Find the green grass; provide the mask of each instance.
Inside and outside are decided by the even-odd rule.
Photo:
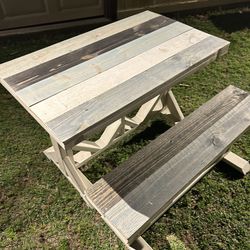
[[[49,146],[49,138],[42,128],[34,121],[3,87],[0,88],[0,249],[123,249],[123,245],[102,221],[98,214],[88,208],[78,194],[53,164],[48,161],[41,152]],[[244,178],[226,165],[219,164],[187,194],[182,198],[149,229],[143,236],[155,249],[183,249],[187,247],[191,249],[250,249],[249,238],[249,194],[250,188],[249,175]],[[222,12],[216,11],[201,15],[183,17],[178,19],[202,30],[232,41],[229,53],[210,65],[205,69],[182,82],[174,91],[183,111],[187,115],[228,85],[233,84],[245,90],[250,91],[250,35],[249,22],[245,21],[250,14],[248,9],[243,10],[235,9]],[[115,146],[96,160],[91,162],[87,174],[92,181],[96,180],[126,159],[132,154],[168,128],[166,124],[159,119],[151,124],[145,131],[139,132],[123,143]],[[51,32],[0,39],[0,62],[6,61],[80,33],[82,29]],[[233,146],[233,150],[246,159],[250,160],[250,133],[248,132]]]

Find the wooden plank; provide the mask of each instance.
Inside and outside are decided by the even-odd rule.
[[[84,102],[89,100],[122,83],[140,74],[170,57],[195,44],[210,36],[207,34],[197,30],[190,30],[159,45],[139,55],[93,77],[61,92],[31,107],[31,110],[41,119],[45,122],[47,122],[61,115]]]
[[[172,87],[175,83],[190,73],[198,69],[209,61],[216,59],[216,55],[219,50],[229,44],[223,40],[214,37],[210,37],[195,45],[153,67],[111,90],[73,109],[61,116],[47,123],[47,125],[57,136],[58,141],[63,142],[64,146],[76,143],[84,139],[84,136],[104,127],[108,124],[118,119],[123,115],[153,98],[164,91],[166,91]],[[71,123],[71,127],[67,125]],[[111,102],[108,100],[114,100]]]
[[[132,242],[167,208],[191,182],[223,155],[233,141],[239,137],[244,131],[250,127],[250,115],[249,111],[250,99],[249,94],[231,86],[165,133],[129,159],[129,160],[101,179],[91,188],[87,191],[88,197],[103,216],[122,236],[124,241]]]
[[[224,156],[222,160],[226,163],[228,164],[244,175],[246,175],[250,170],[250,163],[246,160],[242,158],[234,153],[230,151],[229,150]]]
[[[45,62],[49,61],[55,58],[63,55],[73,50],[76,50],[82,47],[98,41],[129,28],[133,27],[137,25],[159,16],[158,14],[148,11],[146,11],[141,13],[99,28],[74,37],[55,44],[48,47],[18,58],[2,64],[0,66],[0,79],[3,79],[38,65]]]
[[[74,66],[89,60],[97,56],[120,46],[126,43],[134,40],[153,31],[165,26],[169,24],[174,22],[174,20],[167,18],[163,16],[160,16],[155,18],[133,27],[122,31],[98,41],[70,52],[46,62],[42,63],[38,65],[16,74],[14,74],[4,79],[15,91],[17,91],[33,84],[70,68]]]
[[[178,35],[191,29],[191,27],[178,22],[175,22],[165,27],[159,29],[145,36],[141,37],[112,50],[87,61],[62,72],[26,87],[26,88],[17,91],[17,95],[29,106],[30,106],[56,94],[61,91],[99,74],[103,72],[144,52]]]

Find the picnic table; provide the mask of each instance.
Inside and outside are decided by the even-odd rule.
[[[49,134],[53,146],[43,152],[52,160],[79,192],[88,205],[94,207],[102,214],[106,213],[99,207],[100,199],[95,203],[97,189],[93,190],[93,185],[79,168],[90,160],[145,122],[152,114],[160,112],[176,123],[182,121],[184,117],[171,89],[184,78],[197,71],[227,52],[229,46],[229,42],[174,20],[149,11],[144,12],[99,28],[5,63],[0,66],[0,80],[3,85]],[[106,220],[109,225],[129,248],[138,237],[137,243],[149,247],[139,236],[142,231],[142,224],[131,233],[125,234],[122,228],[117,229],[110,221]],[[99,132],[100,138],[94,141],[89,139]],[[128,115],[134,110],[138,110],[134,116]],[[228,93],[236,95],[232,88]],[[158,212],[154,219],[162,213]]]

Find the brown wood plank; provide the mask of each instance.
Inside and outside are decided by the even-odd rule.
[[[123,31],[86,46],[51,60],[24,71],[16,74],[4,79],[15,91],[17,91],[31,85],[48,77],[54,75],[67,69],[71,67],[91,59],[97,56],[140,37],[156,30],[160,28],[168,25],[174,22],[174,20],[161,16],[155,18],[141,24],[137,25],[132,28]]]
[[[48,122],[47,125],[54,133],[57,137],[58,140],[67,146],[74,145],[82,140],[86,134],[97,130],[114,121],[123,113],[127,113],[128,112],[159,94],[165,89],[166,90],[174,85],[176,81],[202,66],[204,62],[214,60],[218,51],[228,45],[229,43],[214,37],[209,37],[181,52],[149,69],[101,95],[74,108],[60,116]]]
[[[96,208],[103,216],[105,220],[121,237],[123,241],[131,242],[147,228],[151,225],[154,220],[165,211],[165,209],[173,204],[177,195],[190,185],[193,181],[198,176],[222,156],[234,140],[238,138],[244,131],[250,127],[250,114],[249,110],[250,100],[250,94],[232,86],[230,86],[223,91],[175,126],[156,139],[110,173],[97,182],[88,191],[88,196]]]

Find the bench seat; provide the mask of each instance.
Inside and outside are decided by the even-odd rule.
[[[131,244],[184,193],[210,169],[215,163],[219,161],[228,150],[231,144],[245,131],[250,127],[250,94],[233,86],[229,86],[180,122],[153,141],[111,172],[95,183],[92,187],[87,190],[87,197],[90,202],[98,211],[102,216],[105,221],[114,231],[125,244]]]

